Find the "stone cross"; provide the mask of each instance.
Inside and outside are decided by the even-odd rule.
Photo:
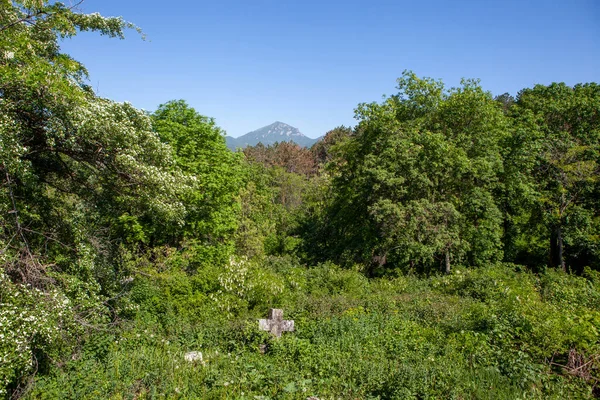
[[[277,337],[281,336],[282,332],[287,331],[294,331],[294,320],[283,320],[283,309],[269,309],[268,319],[259,319],[259,328],[262,330],[268,331],[272,334]]]

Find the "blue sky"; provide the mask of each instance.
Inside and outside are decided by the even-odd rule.
[[[81,7],[86,12],[99,12],[106,16],[121,16],[141,27],[149,39],[144,41],[133,31],[122,41],[85,33],[62,43],[63,50],[85,64],[90,72],[90,83],[100,95],[118,101],[129,101],[138,107],[150,110],[171,99],[184,99],[200,113],[213,117],[228,134],[236,137],[279,120],[294,126],[310,137],[316,137],[339,125],[355,125],[354,109],[359,102],[381,101],[382,96],[395,93],[396,80],[406,68],[419,75],[442,79],[449,87],[458,85],[462,77],[479,78],[484,88],[495,94],[507,93],[516,94],[521,88],[558,81],[569,83],[600,81],[600,0],[509,0],[331,1],[325,0],[227,1],[86,0]]]

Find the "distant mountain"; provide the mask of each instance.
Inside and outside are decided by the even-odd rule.
[[[248,133],[237,138],[226,136],[227,146],[234,151],[237,148],[244,148],[248,146],[254,146],[260,143],[266,146],[275,144],[277,142],[293,142],[304,147],[310,147],[321,138],[312,139],[304,135],[296,128],[282,122],[277,121],[269,125]]]

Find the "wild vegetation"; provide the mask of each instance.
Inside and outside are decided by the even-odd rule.
[[[0,397],[17,399],[268,398],[460,398],[593,398],[599,396],[600,360],[600,87],[597,83],[536,85],[512,95],[492,96],[475,80],[465,80],[456,89],[406,70],[398,80],[397,93],[380,102],[357,106],[357,126],[335,128],[309,150],[289,143],[228,151],[223,132],[213,119],[202,115],[182,100],[166,101],[153,114],[97,96],[88,85],[86,67],[60,51],[59,41],[85,30],[119,38],[135,26],[120,19],[85,13],[48,0],[0,0]],[[296,331],[276,340],[258,329],[257,321],[271,307],[284,308],[286,318],[295,319]],[[184,353],[200,350],[203,360],[186,362]]]

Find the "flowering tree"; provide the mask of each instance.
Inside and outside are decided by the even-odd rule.
[[[125,240],[114,235],[121,228],[135,228],[135,221],[144,221],[147,226],[180,226],[185,219],[186,209],[181,198],[190,181],[175,165],[170,146],[163,143],[153,129],[150,117],[128,104],[121,104],[97,97],[86,84],[87,72],[83,65],[60,51],[59,39],[71,37],[80,31],[94,31],[106,36],[122,38],[125,30],[136,26],[117,18],[105,18],[97,14],[84,14],[61,3],[42,0],[1,0],[0,5],[0,297],[1,306],[0,321],[11,321],[0,325],[0,365],[0,387],[4,390],[6,384],[17,385],[20,377],[42,362],[59,337],[65,338],[74,328],[59,322],[59,316],[69,312],[81,328],[107,314],[106,299],[119,285],[118,248]],[[53,325],[65,330],[59,335],[49,327]],[[13,330],[15,324],[23,329]]]

